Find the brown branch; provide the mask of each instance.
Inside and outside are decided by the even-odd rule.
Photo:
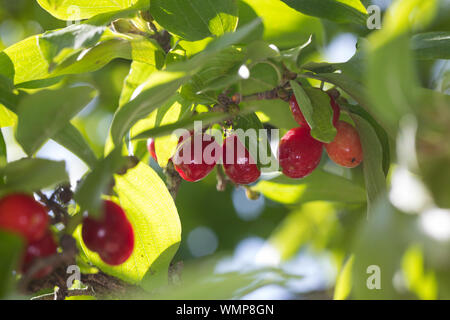
[[[175,200],[182,180],[180,176],[177,171],[176,171],[173,163],[171,159],[164,170],[165,176],[166,174],[166,184],[169,191],[173,199]]]

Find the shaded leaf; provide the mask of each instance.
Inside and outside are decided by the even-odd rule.
[[[2,194],[9,192],[17,191],[26,192],[31,192],[53,186],[57,184],[69,181],[69,179],[65,167],[65,161],[54,161],[36,158],[24,158],[19,160],[9,163],[4,167],[0,169],[0,173],[4,184],[0,186]]]
[[[32,155],[50,138],[54,136],[69,123],[69,121],[85,107],[92,98],[93,88],[85,86],[78,86],[80,87],[64,88],[52,91],[46,90],[24,97],[21,101],[18,107],[18,123],[16,133],[16,138],[24,150],[28,155]]]

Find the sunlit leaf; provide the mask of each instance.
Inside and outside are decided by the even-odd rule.
[[[192,41],[200,40],[212,35],[219,36],[225,33],[234,31],[237,25],[238,18],[237,15],[237,6],[235,0],[223,0],[219,1],[205,0],[193,0],[189,1],[179,0],[152,0],[150,8],[152,15],[159,24],[169,31],[185,39]]]
[[[181,237],[181,227],[177,211],[172,198],[163,182],[156,173],[147,165],[140,163],[135,168],[131,169],[123,176],[115,175],[115,188],[118,198],[113,198],[124,210],[133,227],[135,242],[134,250],[130,258],[123,264],[119,266],[110,266],[101,261],[97,254],[88,250],[80,239],[80,227],[77,231],[77,235],[83,250],[91,261],[104,272],[131,283],[139,284],[146,289],[151,290],[168,284],[168,268],[171,261],[178,248]]]

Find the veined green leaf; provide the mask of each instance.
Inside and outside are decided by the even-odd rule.
[[[328,143],[334,140],[337,132],[332,122],[333,115],[333,111],[330,104],[330,97],[324,92],[316,88],[302,88],[296,81],[289,81],[293,90],[299,106],[306,120],[311,128],[311,135],[316,139],[325,143]]]
[[[89,18],[99,14],[130,8],[134,5],[139,6],[143,8],[149,4],[149,0],[94,0],[96,1],[88,0],[37,0],[40,6],[55,17],[62,20],[69,20],[76,21]]]
[[[180,86],[187,82],[190,78],[216,54],[228,47],[239,42],[260,25],[261,21],[257,19],[233,33],[227,33],[209,44],[203,52],[186,61],[170,64],[165,71],[159,71],[152,73],[145,83],[138,87],[135,92],[136,97],[126,104],[116,112],[110,131],[113,143],[117,146],[125,135],[137,121],[144,118],[154,110],[161,106],[173,96]]]
[[[15,84],[57,77],[64,75],[91,72],[98,70],[114,59],[119,58],[138,61],[160,67],[164,60],[164,55],[159,46],[153,39],[149,39],[142,36],[110,36],[104,41],[99,42],[96,46],[88,48],[80,52],[76,50],[64,58],[58,65],[53,67],[51,72],[49,72],[50,65],[43,54],[39,44],[40,35],[23,40],[5,49],[0,55],[0,74],[14,79]],[[12,67],[13,72],[9,71]]]
[[[93,97],[94,88],[83,86],[67,88],[52,91],[48,90],[41,91],[23,98],[18,107],[18,123],[16,133],[16,138],[26,153],[31,156],[50,138],[56,135],[59,131],[65,127],[74,116],[84,108]]]
[[[172,33],[185,39],[191,41],[200,40],[209,36],[220,36],[227,32],[231,32],[235,30],[238,21],[236,0],[223,0],[219,1],[205,0],[192,0],[188,1],[180,0],[152,0],[150,8],[152,15],[159,24]]]

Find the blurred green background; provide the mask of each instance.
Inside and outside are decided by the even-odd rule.
[[[262,195],[257,201],[248,200],[243,188],[234,189],[230,185],[225,192],[217,192],[215,174],[200,183],[182,183],[176,202],[183,229],[182,242],[174,261],[208,261],[212,257],[215,262],[209,268],[218,272],[252,270],[263,268],[276,268],[270,273],[262,273],[255,287],[238,296],[250,298],[278,299],[293,298],[318,298],[347,297],[350,281],[351,263],[342,268],[351,258],[349,252],[357,252],[366,259],[366,265],[379,264],[377,258],[382,259],[393,276],[395,292],[384,290],[375,298],[450,298],[450,215],[447,210],[434,208],[427,213],[410,215],[403,213],[413,201],[416,194],[425,194],[420,183],[415,195],[404,189],[416,185],[407,171],[396,171],[397,182],[390,191],[391,202],[384,198],[373,211],[380,212],[380,217],[367,224],[365,215],[367,207],[357,201],[345,203],[300,200],[282,204]],[[336,24],[332,22],[302,15],[276,0],[239,0],[240,25],[259,15],[264,18],[264,28],[259,31],[267,41],[283,50],[303,43],[313,34],[315,46],[308,51],[308,59],[316,61],[345,62],[354,55],[358,38],[366,36],[369,32],[366,28]],[[70,76],[65,81],[90,83],[99,90],[99,95],[74,121],[98,155],[102,154],[110,122],[117,107],[124,79],[128,73],[130,62],[118,59],[113,61],[101,70],[87,74]],[[65,27],[66,23],[53,18],[33,0],[0,0],[0,50],[29,36],[49,30]],[[450,65],[448,60],[424,60],[417,63],[420,84],[425,87],[450,95]],[[49,142],[37,153],[40,157],[67,160],[73,185],[87,169],[82,162],[54,142]],[[351,170],[336,167],[325,156],[320,166],[325,170],[353,180],[356,185],[363,186],[362,167]],[[448,1],[442,1],[442,6],[427,31],[450,30]],[[24,153],[16,146],[8,150],[8,161],[20,158]],[[377,4],[384,10],[390,5],[391,0],[363,1],[364,5]],[[12,128],[1,128],[9,145],[13,145]],[[292,121],[289,114],[278,114],[271,117],[280,117],[282,121]],[[369,275],[364,270],[360,273],[362,284]],[[161,173],[159,166],[151,160],[151,166]],[[356,297],[368,297],[356,289]],[[337,278],[339,288],[334,292]],[[357,265],[352,272],[360,271]],[[297,191],[289,188],[288,193]]]

